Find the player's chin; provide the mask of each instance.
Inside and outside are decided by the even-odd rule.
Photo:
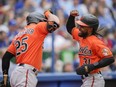
[[[81,32],[80,33],[79,31],[78,36],[82,37],[83,36]]]

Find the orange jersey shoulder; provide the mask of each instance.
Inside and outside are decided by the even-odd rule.
[[[112,52],[111,52],[110,48],[107,47],[104,42],[96,37],[94,37],[98,39],[93,39],[93,48],[96,53],[100,58],[104,58],[108,57],[113,56]]]
[[[78,40],[76,41],[80,41],[81,37],[78,36],[79,30],[78,28],[74,27],[72,30],[71,34],[72,34],[73,39]]]

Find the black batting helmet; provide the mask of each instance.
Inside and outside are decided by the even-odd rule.
[[[91,14],[87,14],[83,16],[79,19],[81,20],[77,20],[76,23],[79,25],[83,26],[92,27],[93,28],[93,32],[97,31],[99,24],[98,18],[95,16]]]
[[[37,11],[30,13],[27,17],[26,19],[27,23],[27,25],[31,23],[36,23],[44,21],[46,21],[46,20],[45,16]]]

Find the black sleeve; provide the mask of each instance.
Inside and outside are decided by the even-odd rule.
[[[115,61],[113,57],[109,57],[111,58],[105,58],[98,62],[93,64],[95,67],[95,69],[101,68],[111,64]]]
[[[74,26],[75,28],[75,17],[70,15],[67,21],[66,26],[67,30],[71,35],[71,32],[73,28]]]
[[[3,74],[8,74],[8,70],[10,65],[10,59],[14,57],[15,56],[11,53],[7,51],[6,52],[3,57],[2,60],[2,68]]]

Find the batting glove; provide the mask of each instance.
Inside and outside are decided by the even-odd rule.
[[[76,69],[76,73],[79,75],[84,75],[89,73],[96,68],[94,66],[93,64],[86,64],[84,65],[83,65],[80,67]]]
[[[8,79],[8,75],[6,74],[4,74],[3,77],[3,79],[0,83],[0,87],[10,87],[10,83]]]

